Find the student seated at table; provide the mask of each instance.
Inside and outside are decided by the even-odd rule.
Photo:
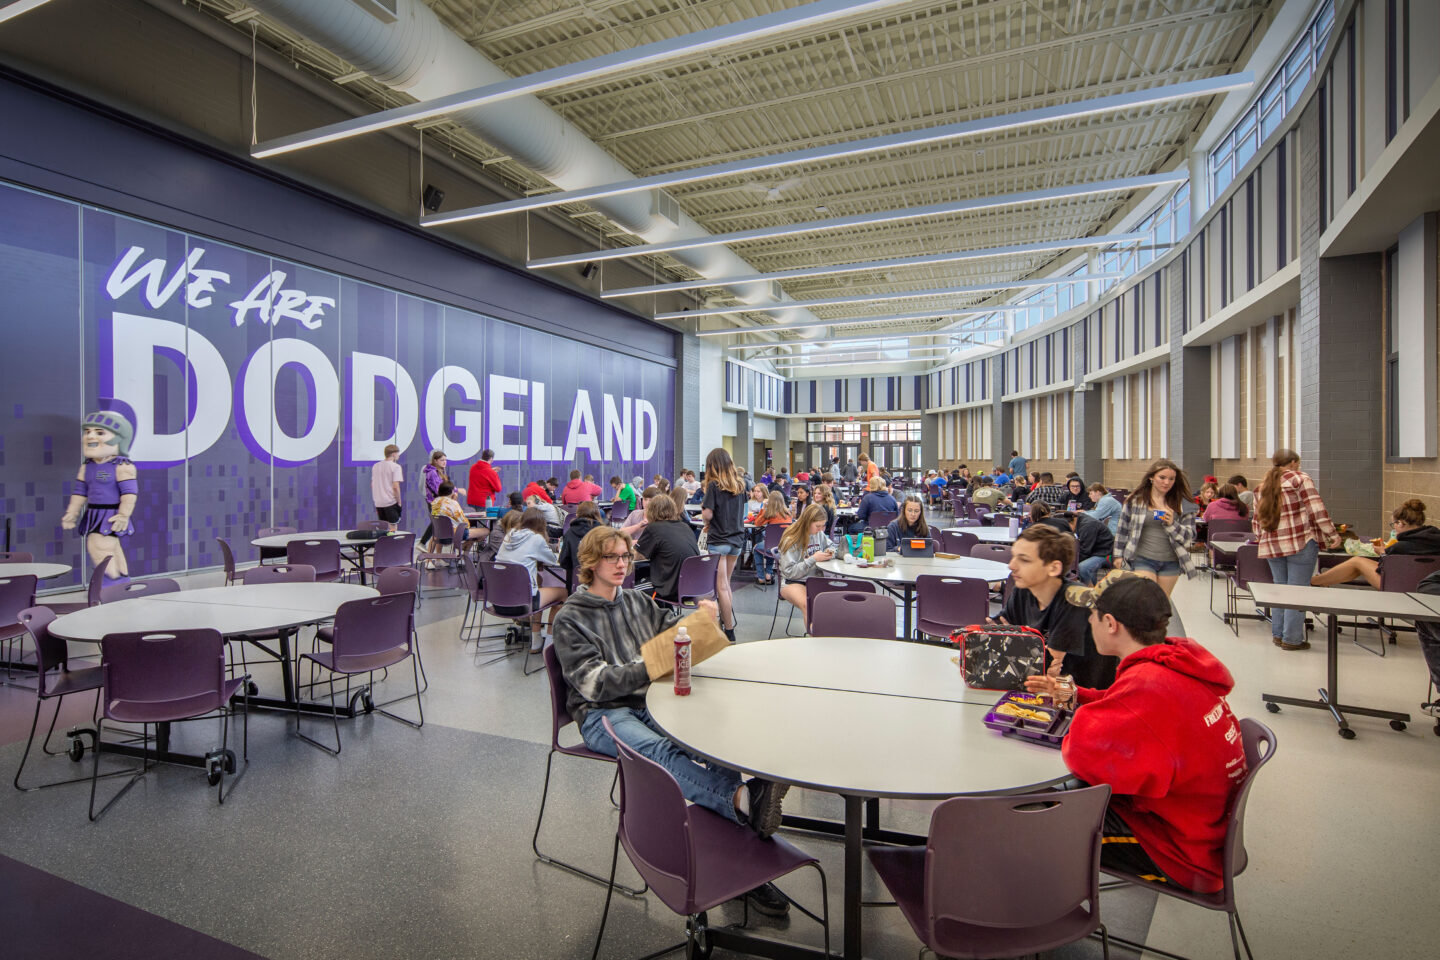
[[[1241,498],[1239,489],[1234,485],[1227,482],[1219,487],[1216,495],[1204,510],[1201,518],[1208,523],[1213,520],[1232,520],[1249,519],[1250,506]]]
[[[666,495],[658,487],[650,486],[644,488],[640,495],[639,508],[627,515],[621,527],[634,538],[638,537],[648,522],[648,505],[652,500]]]
[[[1117,530],[1119,518],[1124,507],[1119,500],[1109,494],[1108,488],[1099,482],[1088,485],[1087,494],[1091,504],[1089,512],[1093,518],[1105,524],[1113,536]]]
[[[1110,563],[1114,540],[1106,525],[1085,513],[1077,511],[1065,511],[1053,512],[1043,503],[1035,503],[1030,506],[1030,522],[1049,526],[1075,537],[1077,552],[1077,577],[1082,584],[1093,585]]]
[[[628,511],[632,512],[638,509],[638,499],[636,489],[630,485],[623,483],[619,476],[612,476],[609,481],[612,491],[612,501],[621,501],[625,503]]]
[[[1248,489],[1248,479],[1242,475],[1236,474],[1227,479],[1227,484],[1235,486],[1238,492],[1238,497],[1248,508],[1253,510],[1254,506],[1254,493]]]
[[[495,558],[497,563],[520,563],[527,569],[532,590],[532,608],[565,599],[567,592],[563,586],[539,586],[538,569],[539,564],[558,566],[558,558],[548,543],[545,517],[539,510],[532,507],[525,510],[517,524],[507,530]],[[537,652],[541,649],[543,638],[540,632],[540,617],[536,615],[530,618],[531,650]],[[549,616],[552,629],[557,608],[552,607]]]
[[[877,475],[868,480],[867,491],[861,498],[857,513],[857,520],[849,527],[849,533],[854,534],[862,533],[866,527],[870,526],[869,519],[871,514],[876,512],[891,513],[899,513],[899,508],[894,498],[887,489],[885,480]]]
[[[452,522],[454,533],[454,540],[436,540],[440,545],[453,543],[457,552],[463,549],[470,530],[468,519],[457,498],[457,492],[453,483],[447,479],[441,482],[430,505],[431,517],[444,516]]]
[[[568,690],[567,707],[589,749],[614,757],[618,750],[601,722],[608,718],[618,739],[671,772],[687,800],[749,828],[766,839],[779,827],[787,786],[755,777],[745,782],[739,772],[694,757],[659,730],[644,703],[650,680],[640,651],[643,644],[693,611],[664,607],[642,592],[622,587],[633,558],[632,541],[624,531],[601,525],[586,535],[579,548],[579,587],[562,606],[554,624],[554,646]],[[783,915],[789,903],[768,884],[747,894],[750,904],[768,913]],[[714,617],[718,609],[713,601],[701,600],[699,608]]]
[[[931,539],[932,533],[926,521],[923,501],[918,494],[905,495],[898,517],[889,524],[886,532],[888,549],[897,549],[900,541],[910,539]]]
[[[649,562],[649,578],[652,585],[651,596],[672,604],[677,603],[680,569],[685,560],[700,554],[695,533],[691,526],[682,516],[682,510],[673,497],[666,495],[659,495],[650,499],[645,507],[646,523],[636,540],[636,548]]]
[[[1381,588],[1381,570],[1385,556],[1408,555],[1432,556],[1440,554],[1440,529],[1426,523],[1425,503],[1417,498],[1406,501],[1392,512],[1393,541],[1387,546],[1379,541],[1373,541],[1377,552],[1382,555],[1377,559],[1353,556],[1336,566],[1313,576],[1310,581],[1312,586],[1331,586],[1348,582],[1360,576],[1376,590]]]
[[[545,518],[549,537],[553,540],[557,539],[561,536],[564,518],[558,507],[551,502],[543,499],[538,495],[533,494],[526,497],[522,508],[534,508],[539,510]]]
[[[944,501],[948,482],[944,474],[931,470],[926,482],[931,502],[938,505]]]
[[[555,478],[551,478],[546,482],[531,480],[521,492],[523,498],[527,500],[534,495],[547,503],[553,503],[552,491],[553,487],[549,485]]]
[[[598,505],[593,501],[585,501],[577,507],[575,517],[564,531],[558,560],[559,566],[565,570],[567,587],[570,592],[574,591],[576,583],[575,573],[578,562],[578,548],[585,535],[591,530],[606,523]]]
[[[1247,768],[1239,726],[1224,697],[1233,689],[1233,678],[1224,665],[1193,639],[1165,636],[1170,617],[1170,602],[1156,582],[1134,576],[1119,576],[1091,595],[1088,622],[1095,647],[1106,656],[1120,658],[1114,684],[1106,691],[1078,686],[1077,707],[1062,748],[1062,758],[1075,777],[1087,784],[1107,784],[1113,789],[1103,828],[1101,863],[1198,892],[1212,893],[1221,890],[1228,813]],[[1028,690],[1053,695],[1057,687],[1053,676],[1029,677]]]
[[[561,492],[561,505],[577,505],[587,500],[596,499],[602,491],[597,485],[582,478],[581,470],[575,469],[569,473],[569,480]]]
[[[817,564],[834,558],[835,554],[831,541],[825,532],[827,520],[824,510],[817,504],[812,504],[801,511],[795,522],[790,525],[780,539],[777,550],[779,571],[781,578],[780,596],[807,616],[805,579],[816,574]]]
[[[745,505],[745,523],[753,524],[756,518],[763,509],[769,493],[768,487],[762,483],[758,483],[751,487],[748,500]]]
[[[793,516],[785,501],[783,494],[777,490],[769,494],[761,511],[754,519],[757,545],[763,544],[764,528],[773,525],[790,526],[793,520]],[[756,551],[754,558],[758,584],[774,584],[775,561]]]
[[[988,476],[980,476],[978,480],[978,486],[971,495],[971,499],[975,504],[988,507],[992,510],[1002,507],[1014,506],[1012,502],[995,484],[995,480]]]
[[[524,498],[519,491],[510,491],[507,495],[508,510],[519,511],[521,512],[525,509]]]
[[[1063,509],[1070,498],[1070,492],[1065,486],[1055,483],[1053,474],[1046,472],[1037,475],[1026,498],[1027,503],[1043,502],[1052,510]]]
[[[1069,675],[1080,685],[1101,689],[1109,687],[1115,678],[1117,657],[1098,654],[1090,634],[1088,617],[1085,609],[1071,604],[1066,597],[1064,577],[1074,561],[1076,546],[1074,537],[1046,525],[1034,525],[1026,529],[1012,546],[1011,571],[1013,587],[1001,610],[1001,622],[1035,628],[1045,635],[1047,650],[1052,658],[1047,672],[1054,676]]]
[[[1077,474],[1067,478],[1065,485],[1066,493],[1066,509],[1088,511],[1094,506],[1087,494],[1085,482]]]

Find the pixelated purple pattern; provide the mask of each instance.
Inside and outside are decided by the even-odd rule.
[[[424,394],[429,378],[441,365],[458,365],[474,373],[483,391],[490,372],[546,384],[546,441],[563,446],[577,389],[589,390],[600,427],[602,393],[647,398],[657,410],[660,442],[648,463],[543,460],[495,463],[507,490],[577,467],[600,478],[673,473],[673,369],[210,240],[6,185],[0,185],[0,290],[7,323],[23,328],[24,335],[6,337],[7,402],[0,406],[0,504],[11,525],[11,548],[75,567],[68,577],[45,582],[46,587],[77,585],[87,580],[89,566],[80,536],[59,527],[80,458],[79,419],[110,393],[109,318],[117,310],[177,323],[212,342],[226,362],[235,400],[244,361],[273,336],[305,339],[319,348],[334,366],[345,393],[350,355],[357,350],[395,359],[414,381],[421,407],[416,435],[403,452],[405,528],[420,532],[427,518],[421,477],[429,452],[425,441]],[[319,458],[296,466],[271,466],[251,454],[234,415],[218,441],[174,466],[140,465],[136,533],[124,543],[133,576],[217,566],[221,559],[215,537],[226,538],[240,563],[256,555],[249,542],[261,526],[286,525],[313,530],[352,526],[374,516],[368,463],[347,463],[349,412],[343,413],[339,436]],[[145,247],[144,260],[162,256],[174,271],[196,247],[204,247],[203,266],[230,274],[206,306],[191,306],[183,293],[156,307],[145,300],[143,284],[113,302],[105,291],[106,278],[131,244]],[[286,273],[285,285],[338,301],[315,331],[287,319],[273,330],[254,315],[237,327],[229,307],[273,270]],[[177,433],[188,421],[195,395],[221,385],[194,382],[179,357],[163,358],[155,365],[155,430]],[[305,380],[288,365],[276,377],[276,422],[298,436],[315,416]],[[371,412],[377,434],[394,429],[394,398],[381,391]],[[446,398],[442,429],[455,441],[454,413],[463,403],[452,389]],[[463,485],[471,462],[451,461],[450,476]]]

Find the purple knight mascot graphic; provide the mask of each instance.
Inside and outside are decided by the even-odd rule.
[[[110,562],[104,573],[107,582],[128,579],[128,567],[122,540],[135,531],[131,519],[135,509],[138,492],[136,467],[127,457],[135,428],[125,416],[109,410],[90,413],[81,424],[82,448],[85,461],[80,468],[68,507],[62,519],[62,527],[67,530],[79,528],[85,537],[87,552],[92,563],[97,565],[108,558]]]

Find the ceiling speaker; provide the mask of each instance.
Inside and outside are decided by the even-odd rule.
[[[422,193],[422,203],[425,210],[431,213],[437,212],[440,208],[445,198],[445,192],[431,185],[426,184]]]

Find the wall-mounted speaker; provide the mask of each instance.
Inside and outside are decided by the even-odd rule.
[[[432,185],[427,184],[424,188],[422,194],[422,203],[425,210],[431,213],[438,212],[445,198],[445,192]]]
[[[592,262],[584,264],[580,272],[583,279],[590,280],[600,271],[598,265]]]

